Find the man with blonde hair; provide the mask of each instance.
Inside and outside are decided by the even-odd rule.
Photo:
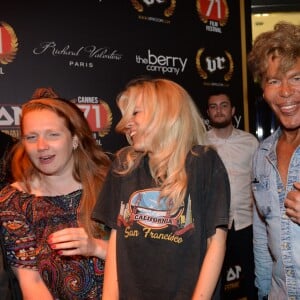
[[[254,42],[253,48],[248,57],[249,66],[255,78],[261,84],[264,98],[276,116],[280,124],[278,129],[260,144],[254,159],[253,176],[253,189],[256,202],[253,225],[254,231],[254,246],[256,282],[259,292],[259,299],[300,299],[300,190],[300,96],[300,26],[284,22],[277,23],[273,30],[260,34]]]

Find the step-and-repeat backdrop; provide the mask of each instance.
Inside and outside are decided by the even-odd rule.
[[[19,119],[21,104],[29,99],[37,87],[52,87],[60,96],[77,102],[79,107],[84,111],[97,140],[105,150],[113,152],[127,143],[123,137],[115,133],[114,128],[120,117],[115,101],[117,95],[128,81],[140,75],[150,75],[172,79],[182,85],[190,93],[205,117],[207,94],[211,88],[226,87],[234,92],[237,111],[234,121],[236,127],[248,130],[247,109],[247,82],[244,57],[250,32],[246,33],[247,23],[250,18],[250,1],[202,0],[121,0],[57,1],[26,1],[10,0],[1,4],[0,27],[0,129],[14,136],[19,136]]]
[[[0,26],[0,129],[19,138],[19,118],[22,104],[30,98],[36,88],[51,87],[62,97],[75,101],[84,112],[98,142],[105,151],[113,152],[126,144],[125,138],[115,133],[114,128],[120,117],[115,98],[129,80],[142,75],[152,75],[156,77],[166,77],[179,83],[190,93],[205,118],[207,96],[211,89],[226,88],[233,94],[237,112],[234,118],[234,125],[239,128],[249,130],[248,115],[249,84],[245,62],[246,53],[251,45],[251,9],[249,0],[92,0],[84,1],[76,0],[26,1],[10,0],[1,3]],[[227,289],[234,290],[239,287],[240,266],[233,265],[227,272]]]

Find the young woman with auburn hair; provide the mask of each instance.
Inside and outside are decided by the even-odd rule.
[[[107,243],[104,230],[99,224],[91,220],[91,214],[97,196],[100,191],[110,164],[109,158],[97,144],[82,111],[74,104],[66,100],[55,98],[47,98],[48,93],[25,103],[22,107],[21,124],[21,139],[15,148],[12,163],[12,169],[15,182],[2,190],[0,194],[0,217],[8,261],[12,267],[18,279],[25,299],[99,299],[102,293],[103,269]]]

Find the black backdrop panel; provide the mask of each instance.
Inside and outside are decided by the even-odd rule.
[[[197,104],[201,112],[205,115],[207,94],[212,88],[225,87],[234,94],[234,100],[237,110],[235,126],[244,129],[244,96],[243,85],[241,35],[245,28],[241,28],[241,5],[246,18],[250,18],[250,1],[202,0],[139,0],[39,1],[24,1],[10,0],[1,4],[0,67],[0,128],[14,135],[18,135],[18,117],[20,105],[29,99],[36,87],[53,87],[62,97],[76,101],[85,112],[92,127],[96,132],[95,136],[107,151],[114,151],[126,144],[125,138],[115,133],[114,128],[120,117],[115,101],[117,95],[128,81],[139,75],[149,75],[168,78],[177,82],[187,89]]]

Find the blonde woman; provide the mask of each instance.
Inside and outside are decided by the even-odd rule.
[[[120,150],[109,173],[93,213],[93,217],[104,222],[112,229],[105,270],[103,299],[193,299],[211,299],[216,288],[224,256],[230,192],[228,178],[224,166],[215,151],[208,147],[202,146],[205,132],[203,121],[188,93],[179,85],[167,79],[138,79],[129,83],[125,90],[119,95],[117,102],[122,114],[122,118],[116,127],[117,131],[126,134],[131,145]]]

